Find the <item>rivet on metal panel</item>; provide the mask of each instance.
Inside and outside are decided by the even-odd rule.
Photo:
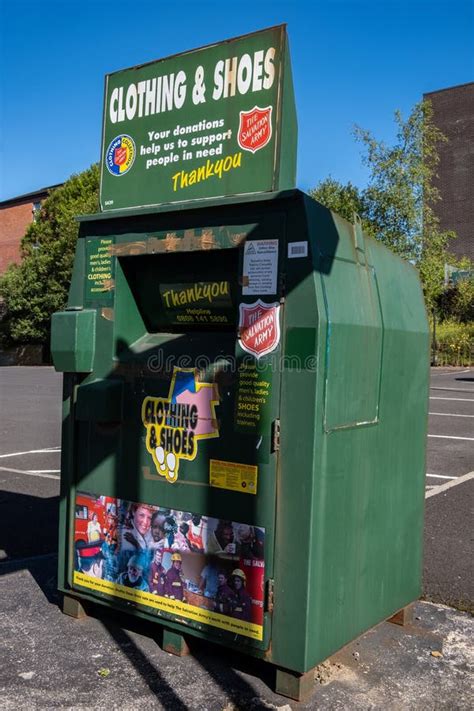
[[[114,308],[105,307],[101,309],[101,316],[105,319],[109,321],[113,321],[114,319]]]

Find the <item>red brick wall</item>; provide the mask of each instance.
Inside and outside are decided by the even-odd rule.
[[[0,209],[0,275],[5,271],[9,264],[20,262],[20,242],[25,233],[27,227],[33,220],[33,202],[26,202],[28,203],[18,204]]]
[[[423,97],[432,101],[434,122],[448,138],[448,142],[439,146],[440,162],[438,168],[438,178],[435,183],[439,190],[442,199],[435,206],[442,230],[454,230],[458,237],[449,245],[449,250],[458,257],[467,256],[474,261],[474,87],[474,81],[467,84],[425,94]]]

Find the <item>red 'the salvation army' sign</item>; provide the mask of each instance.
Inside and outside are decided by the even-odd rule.
[[[272,105],[261,110],[257,105],[250,111],[240,111],[240,124],[238,134],[238,145],[244,150],[254,153],[263,148],[271,140],[272,134]]]
[[[239,334],[241,347],[245,350],[258,358],[275,350],[279,343],[280,338],[279,317],[279,312],[280,306],[278,303],[266,304],[259,299],[252,304],[240,304]]]

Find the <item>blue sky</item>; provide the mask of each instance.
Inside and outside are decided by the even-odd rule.
[[[104,80],[106,73],[284,22],[288,24],[299,125],[298,187],[306,190],[328,175],[363,186],[367,177],[350,130],[355,123],[372,130],[377,137],[390,141],[393,136],[393,111],[398,107],[406,115],[425,92],[474,80],[474,45],[473,2],[467,0],[341,0],[235,2],[147,0],[33,0],[0,0],[0,200],[61,182],[99,159]]]

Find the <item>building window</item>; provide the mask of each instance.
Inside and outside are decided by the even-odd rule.
[[[38,202],[34,202],[32,206],[33,220],[35,222],[37,221],[39,212],[41,208],[41,203],[39,200]]]

